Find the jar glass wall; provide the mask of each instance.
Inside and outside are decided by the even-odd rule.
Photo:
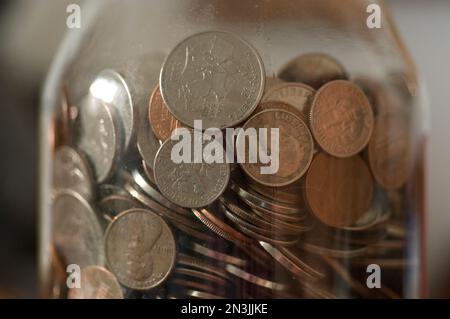
[[[380,3],[382,28],[368,28],[368,1],[294,0],[263,1],[169,0],[161,1],[103,1],[82,5],[81,29],[70,30],[51,68],[43,96],[41,123],[40,208],[40,268],[43,292],[46,297],[167,298],[392,298],[419,297],[424,278],[422,229],[424,216],[423,172],[425,139],[424,110],[415,70],[382,3]],[[202,129],[213,128],[214,141],[200,141],[201,153],[215,142],[224,141],[224,158],[212,152],[211,157],[227,160],[206,163],[207,155],[197,163],[176,163],[171,155],[177,141],[170,138],[173,132],[191,133],[196,120],[202,120]],[[225,139],[228,129],[240,127],[264,133],[256,137],[255,149],[265,150],[266,160],[257,152],[255,164],[250,161],[252,138],[235,130],[237,138]],[[81,268],[81,288],[67,288],[67,265]],[[238,163],[239,145],[243,145],[243,163]],[[275,172],[262,172],[277,161]],[[276,139],[267,139],[268,132],[276,132]],[[375,287],[380,273],[381,289]],[[229,147],[236,153],[229,157]]]

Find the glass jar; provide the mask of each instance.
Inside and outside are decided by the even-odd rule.
[[[424,149],[426,141],[424,110],[415,69],[382,2],[358,0],[345,1],[279,0],[275,1],[171,0],[146,2],[134,1],[97,1],[81,6],[81,28],[69,30],[49,73],[42,100],[40,182],[40,272],[43,297],[72,298],[406,298],[423,296],[425,285],[424,256]],[[381,29],[375,26],[380,17]]]

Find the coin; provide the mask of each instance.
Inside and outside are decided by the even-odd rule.
[[[120,150],[119,140],[117,128],[113,116],[109,107],[99,100],[91,96],[86,96],[80,105],[78,127],[78,140],[77,144],[79,148],[87,154],[94,168],[94,172],[97,182],[102,182],[106,180],[111,176],[115,162]]]
[[[228,32],[218,31],[208,31],[193,35],[183,40],[174,48],[165,61],[160,74],[160,87],[163,98],[172,114],[183,123],[191,127],[195,124],[193,120],[202,119],[204,128],[214,127],[219,128],[231,127],[241,122],[251,114],[261,99],[264,89],[265,74],[261,59],[255,49],[237,35]]]
[[[311,103],[315,93],[315,89],[307,85],[300,83],[283,83],[274,86],[264,95],[262,100],[263,102],[276,101],[283,102],[293,106],[299,111],[302,115],[309,111]],[[304,119],[304,114],[300,118]]]
[[[132,289],[141,290],[145,290],[153,288],[163,283],[170,273],[175,263],[176,253],[176,246],[175,239],[169,227],[163,219],[150,211],[143,209],[131,209],[118,215],[109,226],[106,232],[105,239],[105,246],[106,258],[109,268],[116,276],[120,283]]]
[[[147,116],[144,116],[143,112],[141,112],[138,125],[137,140],[137,145],[139,153],[144,161],[149,167],[149,168],[153,169],[154,162],[155,158],[157,152],[160,147],[160,143],[150,127],[149,121]]]
[[[74,149],[68,146],[62,146],[57,149],[54,160],[53,177],[53,187],[55,190],[70,189],[78,193],[86,199],[89,200],[93,198],[94,190],[94,185],[93,175],[88,163],[82,154],[78,152]]]
[[[57,111],[57,116],[56,123],[57,135],[56,137],[60,143],[57,144],[70,145],[72,142],[73,132],[72,121],[70,109],[69,95],[67,86],[64,86],[62,90],[61,99],[61,107]],[[60,136],[60,141],[57,137]]]
[[[128,210],[132,208],[136,208],[140,207],[140,204],[130,197],[122,195],[110,195],[105,197],[98,202],[100,209],[111,217],[115,217],[122,212]]]
[[[230,273],[244,280],[259,286],[270,289],[278,291],[281,291],[286,290],[287,286],[285,284],[281,283],[274,282],[260,277],[247,272],[233,265],[226,265],[226,270]]]
[[[284,110],[290,112],[294,114],[300,118],[307,124],[307,120],[305,114],[286,102],[276,101],[265,101],[267,102],[262,102],[258,105],[253,114],[256,115],[256,114],[266,110],[272,110],[279,109]]]
[[[150,98],[149,107],[149,119],[151,127],[155,135],[159,140],[164,141],[170,138],[171,134],[175,129],[183,126],[183,124],[174,117],[170,112],[165,104],[160,92],[159,85],[154,90]]]
[[[91,265],[97,265],[101,266],[104,262],[103,243],[102,239],[103,233],[94,211],[90,204],[80,195],[70,190],[64,190],[57,193],[52,205],[53,219],[52,232],[53,230],[53,240],[57,249],[63,258],[66,264],[76,264],[81,267],[85,267]]]
[[[285,81],[298,82],[304,83],[317,89],[326,83],[334,80],[345,79],[347,78],[346,71],[340,63],[332,57],[323,53],[307,53],[299,56],[295,58],[282,68],[278,76]]]
[[[279,128],[279,142],[277,141],[279,145],[279,158],[273,159],[279,163],[278,171],[272,174],[261,174],[261,167],[268,164],[256,163],[249,163],[248,157],[241,165],[245,173],[257,182],[267,186],[278,187],[288,185],[296,181],[301,178],[308,168],[312,158],[314,147],[312,137],[307,126],[299,117],[292,113],[281,110],[266,110],[255,115],[244,124],[243,129],[239,134],[237,138],[237,144],[246,145],[247,151],[249,146],[249,139],[244,132],[249,128],[255,128],[257,131],[262,128]],[[267,147],[267,151],[271,152],[271,148]],[[250,153],[246,151],[247,156]]]
[[[369,163],[376,181],[386,189],[391,190],[401,188],[405,183],[410,175],[411,167],[411,156],[408,124],[404,117],[385,114],[376,119],[373,135],[369,143],[368,152]]]
[[[175,163],[171,158],[171,153],[174,145],[179,142],[168,139],[161,147],[156,156],[155,160],[154,169],[155,181],[161,193],[172,202],[183,207],[201,207],[206,206],[216,200],[223,192],[228,184],[230,173],[230,169],[228,163],[207,163],[203,160],[199,163]]]
[[[124,297],[120,285],[115,277],[105,268],[97,266],[89,266],[81,270],[80,283],[80,288],[73,288],[69,289],[68,298],[71,299],[123,299]]]
[[[305,187],[305,193],[307,201],[312,212],[320,221],[327,225],[334,227],[342,227],[349,226],[357,222],[368,209],[372,199],[374,186],[371,175],[365,163],[359,156],[355,156],[344,159],[334,157],[322,152],[316,155],[306,176]]]
[[[125,138],[122,142],[125,150],[127,148],[134,136],[136,117],[134,107],[129,88],[124,78],[116,71],[111,69],[107,69],[100,72],[96,77],[89,89],[91,95],[108,105],[113,107],[118,116],[118,124],[123,132],[121,135]]]
[[[312,104],[310,115],[310,125],[314,138],[323,150],[332,155],[338,157],[350,157],[360,152],[367,144],[371,136],[373,128],[373,113],[369,101],[362,91],[355,85],[350,82],[342,80],[337,80],[326,84],[317,92]]]

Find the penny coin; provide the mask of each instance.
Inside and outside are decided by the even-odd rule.
[[[314,146],[312,137],[307,126],[299,117],[292,113],[282,110],[266,110],[255,115],[244,124],[243,129],[239,134],[237,138],[237,145],[245,145],[247,158],[241,166],[246,174],[257,182],[267,186],[278,187],[290,184],[301,178],[308,168],[312,159]],[[275,158],[279,166],[277,172],[269,174],[262,174],[261,168],[269,164],[262,164],[259,160],[255,163],[250,163],[250,159],[248,155],[252,142],[245,132],[248,128],[255,128],[257,132],[262,128],[267,128],[268,133],[274,128],[278,128],[279,132],[279,158]],[[258,147],[265,147],[259,140]],[[271,153],[271,148],[267,145],[266,150]],[[270,142],[270,137],[265,140]]]
[[[346,71],[340,63],[332,57],[326,54],[320,53],[309,53],[301,55],[294,59],[285,66],[282,69],[279,73],[279,77],[285,81],[298,82],[304,83],[317,89],[326,83],[334,80],[345,79],[347,78]]]
[[[114,70],[108,69],[99,73],[91,85],[89,90],[91,95],[108,105],[114,107],[116,113],[118,117],[118,124],[123,133],[120,135],[124,137],[123,145],[126,150],[134,136],[136,116],[133,103],[128,85],[120,73]]]
[[[356,85],[344,80],[338,80],[326,84],[318,91],[313,101],[310,114],[310,124],[311,130],[315,139],[322,149],[333,156],[340,157],[349,157],[357,154],[366,146],[372,134],[374,118],[370,104],[364,93]]]
[[[148,116],[144,116],[144,114],[140,115],[137,136],[137,143],[138,151],[142,158],[148,166],[152,169],[154,164],[155,157],[157,152],[160,147],[160,143],[153,132],[151,128],[148,120]]]
[[[179,120],[190,127],[194,127],[194,120],[202,119],[204,128],[212,127],[219,128],[231,127],[247,118],[253,111],[261,99],[264,89],[265,73],[261,59],[255,49],[237,35],[228,32],[216,31],[208,31],[190,36],[178,44],[169,55],[163,65],[160,76],[160,87],[163,98],[171,113]]]
[[[124,297],[119,283],[113,274],[112,274],[105,268],[97,266],[89,266],[81,270],[80,283],[80,288],[73,288],[69,289],[68,296],[69,299],[123,299]]]
[[[184,125],[174,117],[170,112],[165,104],[160,92],[159,85],[154,90],[150,98],[149,107],[149,119],[151,127],[155,135],[159,140],[164,141],[170,138],[172,132],[177,128]]]
[[[206,206],[216,200],[224,191],[228,184],[230,173],[230,169],[228,163],[221,163],[217,162],[207,163],[203,159],[197,164],[193,160],[188,163],[176,163],[172,160],[171,155],[174,145],[180,142],[169,139],[162,145],[155,158],[154,171],[155,182],[162,194],[173,203],[183,207],[201,207]],[[193,145],[190,149],[194,149]],[[219,144],[218,147],[223,147]]]
[[[325,153],[321,152],[316,155],[312,162],[309,170],[306,176],[305,188],[306,198],[312,212],[320,221],[329,226],[336,227],[342,227],[349,226],[357,222],[368,209],[372,199],[374,188],[372,178],[370,172],[365,163],[359,156],[355,156],[345,159],[333,157]]]
[[[53,216],[53,240],[57,249],[63,258],[66,264],[76,264],[82,267],[93,265],[103,265],[104,261],[103,244],[103,233],[94,211],[90,204],[80,195],[70,190],[64,190],[57,193],[53,202],[52,208]]]
[[[145,290],[153,288],[163,283],[171,272],[175,263],[176,253],[176,243],[172,231],[164,220],[156,214],[144,209],[131,209],[118,215],[107,229],[105,237],[105,246],[106,258],[109,268],[116,276],[120,283],[132,289],[139,290]]]
[[[264,95],[262,100],[263,102],[274,101],[278,101],[286,103],[295,107],[300,113],[305,114],[309,111],[311,103],[315,93],[315,90],[311,87],[307,85],[300,83],[283,83],[274,86]]]
[[[404,117],[386,114],[378,118],[375,122],[374,132],[368,147],[368,152],[369,164],[376,181],[386,189],[391,190],[400,188],[405,184],[410,174],[411,166],[411,156],[409,134],[410,134],[407,121]]]
[[[69,97],[68,90],[65,85],[62,90],[61,99],[61,104],[60,108],[58,108],[57,112],[57,116],[56,125],[57,133],[60,137],[60,144],[69,145],[72,143],[73,131],[71,114],[70,109]]]
[[[89,200],[93,198],[94,190],[93,191],[94,184],[93,175],[88,162],[81,153],[78,152],[74,149],[68,146],[63,146],[58,148],[55,154],[53,174],[53,187],[55,190],[70,189],[78,193],[86,199]]]
[[[265,110],[270,110],[279,109],[287,111],[292,113],[296,115],[300,118],[306,123],[308,122],[304,113],[298,110],[298,109],[287,103],[279,101],[267,101],[265,102],[261,102],[255,110],[253,114],[256,114],[261,112]]]
[[[103,182],[111,176],[115,162],[119,152],[120,147],[117,128],[113,116],[109,107],[104,103],[93,97],[89,96],[85,98],[80,106],[78,125],[78,147],[87,154],[94,168],[94,172],[97,182]]]

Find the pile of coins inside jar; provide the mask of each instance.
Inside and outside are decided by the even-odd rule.
[[[210,31],[193,35],[183,40],[170,52],[162,66],[158,87],[150,89],[147,107],[137,107],[126,80],[119,72],[109,69],[99,73],[83,99],[74,103],[68,100],[68,89],[64,88],[55,124],[56,146],[54,156],[52,206],[52,271],[50,287],[53,297],[86,298],[338,298],[342,297],[395,298],[402,296],[402,277],[409,263],[405,255],[404,196],[412,165],[409,126],[411,94],[398,77],[390,76],[388,85],[366,77],[350,75],[336,59],[324,53],[306,53],[294,58],[273,75],[266,75],[259,53],[238,35],[220,31]],[[170,137],[177,128],[192,131],[196,120],[202,120],[203,128],[243,128],[236,138],[236,143],[247,138],[242,132],[250,128],[277,128],[279,133],[279,169],[273,174],[261,174],[262,163],[174,162],[170,155],[178,141]],[[383,283],[380,289],[369,289],[366,284],[367,267],[377,263],[383,270]],[[77,264],[81,270],[81,288],[66,287],[66,265]]]

